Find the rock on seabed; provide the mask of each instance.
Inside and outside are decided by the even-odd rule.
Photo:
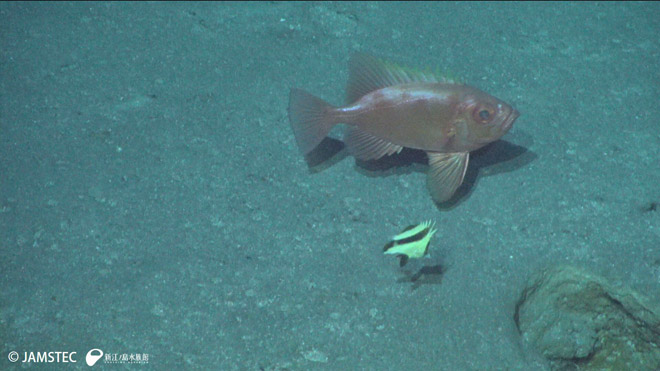
[[[608,370],[660,370],[660,310],[640,294],[627,288],[615,287],[604,278],[575,267],[561,266],[544,270],[532,277],[522,293],[515,310],[514,319],[525,344],[531,344],[549,360],[553,369]]]

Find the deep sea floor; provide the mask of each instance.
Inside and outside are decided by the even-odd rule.
[[[83,367],[88,350],[101,349],[106,369],[277,370],[548,370],[552,365],[522,340],[513,318],[516,304],[529,277],[545,267],[571,264],[660,301],[660,40],[659,3],[278,3],[32,3],[3,2],[0,11],[0,369],[43,367],[22,359],[31,352],[75,352],[76,367]],[[287,117],[289,88],[302,88],[334,104],[343,104],[350,55],[356,52],[368,53],[406,65],[447,69],[468,83],[512,104],[521,114],[509,134],[472,155],[465,182],[449,205],[434,205],[427,192],[425,158],[414,153],[371,164],[356,163],[338,141],[329,141],[333,154],[310,165],[298,151]],[[426,220],[438,223],[427,257],[400,269],[396,258],[383,254],[383,245],[406,226]],[[409,277],[424,267],[440,267],[412,283]],[[13,351],[21,357],[16,363],[8,361]],[[330,136],[341,139],[339,127]]]

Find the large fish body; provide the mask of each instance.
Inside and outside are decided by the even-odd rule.
[[[423,150],[428,154],[430,167],[426,183],[435,202],[444,202],[450,198],[463,181],[468,162],[470,152],[498,139],[509,130],[519,113],[508,104],[480,90],[431,73],[412,70],[362,54],[351,57],[347,95],[349,105],[342,107],[334,107],[310,94],[298,89],[292,89],[290,97],[289,116],[297,143],[303,154],[308,154],[316,147],[336,124],[343,123],[349,125],[345,135],[345,141],[350,153],[362,160],[371,160],[399,152],[405,147]]]

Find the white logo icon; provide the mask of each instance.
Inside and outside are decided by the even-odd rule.
[[[92,366],[97,363],[97,362],[103,355],[104,354],[102,350],[95,348],[96,349],[91,349],[86,355],[86,362],[88,366]]]

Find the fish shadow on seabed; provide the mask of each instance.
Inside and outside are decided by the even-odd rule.
[[[471,153],[470,160],[463,183],[452,197],[445,202],[435,205],[441,210],[451,210],[471,194],[480,177],[512,172],[533,162],[539,156],[527,148],[534,141],[528,136],[517,132],[517,142],[523,142],[523,145],[514,144],[505,140],[499,140]],[[425,174],[428,168],[428,160],[426,154],[420,150],[405,148],[399,153],[369,161],[355,160],[357,173],[371,177],[388,177],[394,175],[408,174],[414,172]],[[321,172],[351,155],[344,150],[345,146],[341,141],[327,136],[321,144],[306,156],[307,163],[313,173]],[[422,182],[419,187],[426,187]]]
[[[411,282],[411,290],[413,291],[424,285],[440,285],[444,274],[447,268],[438,262],[437,264],[424,265],[416,269],[401,269],[401,277],[397,279],[397,283],[407,284]]]
[[[460,203],[460,201],[468,197],[476,186],[480,177],[512,172],[529,164],[538,158],[538,155],[531,151],[526,147],[511,143],[504,140],[499,140],[495,142],[471,153],[471,162],[467,169],[466,175],[463,184],[458,189],[451,199],[441,204],[435,204],[441,209],[451,209]]]

